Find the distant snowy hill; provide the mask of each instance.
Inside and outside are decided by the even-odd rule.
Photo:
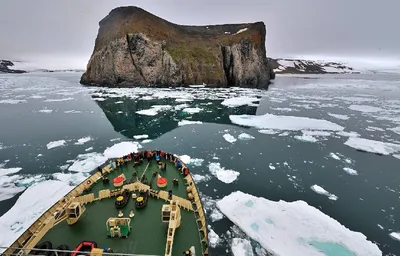
[[[343,73],[359,73],[352,68],[342,63],[336,62],[328,62],[313,60],[288,59],[279,58],[275,59],[269,58],[269,62],[271,67],[276,74],[280,74],[284,73],[289,74],[321,74],[336,73],[334,74]]]

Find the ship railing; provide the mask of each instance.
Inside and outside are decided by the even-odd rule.
[[[10,247],[6,247],[0,246],[0,251],[11,249],[15,253],[1,253],[2,256],[29,256],[38,255],[45,256],[49,254],[49,252],[53,252],[55,256],[58,256],[58,254],[64,255],[68,252],[70,256],[73,253],[77,253],[77,255],[89,255],[93,252],[85,252],[68,250],[48,249],[42,249],[32,248],[30,249],[26,248]],[[119,256],[160,256],[162,255],[144,254],[136,254],[126,253],[106,252],[102,252],[102,255]],[[24,253],[24,250],[30,251],[34,250],[36,254],[30,253]]]

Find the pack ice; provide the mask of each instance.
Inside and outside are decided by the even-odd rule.
[[[246,233],[252,239],[259,242],[263,247],[274,255],[280,255],[335,256],[339,255],[354,256],[372,256],[383,255],[377,245],[368,240],[362,233],[352,231],[345,227],[335,220],[303,201],[286,202],[282,200],[278,202],[272,201],[247,194],[240,191],[236,191],[225,197],[216,203],[219,210]]]

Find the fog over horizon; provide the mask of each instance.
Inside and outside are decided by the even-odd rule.
[[[63,1],[40,0],[35,1],[15,0],[0,2],[0,33],[3,37],[0,41],[0,59],[6,59],[32,62],[24,65],[39,66],[43,68],[65,68],[84,69],[92,53],[98,29],[98,22],[108,14],[114,7],[134,5],[138,6],[160,17],[176,24],[193,25],[204,25],[253,22],[262,21],[266,24],[267,30],[266,44],[268,57],[274,57],[329,60],[380,66],[400,66],[400,33],[396,33],[400,18],[397,13],[400,8],[400,1],[393,0],[375,1],[370,0],[366,1],[359,0],[347,1],[343,0],[331,1],[305,0],[301,1],[293,0],[274,1],[270,0],[228,1],[195,0],[189,1],[170,0],[161,2],[156,0],[140,1],[129,1],[123,0],[115,1],[97,0],[75,1]]]

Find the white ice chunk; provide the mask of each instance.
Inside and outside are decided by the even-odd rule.
[[[144,135],[134,135],[133,137],[138,140],[141,139],[147,139],[149,136],[146,134],[142,134]]]
[[[211,213],[210,216],[210,217],[213,223],[214,222],[220,220],[224,218],[224,215],[216,208],[214,208]]]
[[[195,124],[202,124],[202,122],[200,121],[194,121],[186,120],[182,120],[178,122],[178,126],[190,125]]]
[[[0,100],[0,104],[14,104],[25,103],[28,101],[24,100],[10,99],[6,99],[4,100]]]
[[[348,167],[344,167],[343,170],[347,172],[348,174],[353,175],[358,175],[358,172],[357,171],[353,169]]]
[[[324,136],[322,137],[330,136],[331,134],[330,132],[324,131],[314,131],[306,130],[302,130],[302,132],[304,135],[315,136]]]
[[[253,250],[250,241],[246,239],[237,238],[233,238],[232,241],[231,247],[232,253],[235,256],[254,256]]]
[[[340,157],[334,153],[330,153],[330,156],[335,159],[338,160],[340,160]]]
[[[241,96],[240,97],[236,97],[228,99],[225,99],[221,104],[228,107],[237,107],[245,105],[250,105],[255,104],[253,103],[261,100],[255,97]]]
[[[342,120],[348,120],[350,117],[346,115],[337,114],[329,113],[327,114],[335,118]]]
[[[294,136],[295,139],[305,142],[309,142],[314,143],[318,141],[315,137],[314,137],[310,135],[304,134],[302,135],[298,135]]]
[[[336,200],[339,198],[335,195],[330,193],[320,186],[315,184],[316,185],[311,186],[310,188],[315,192],[319,194],[327,196],[330,200]]]
[[[0,237],[0,246],[9,246],[35,221],[50,207],[73,188],[63,182],[54,180],[49,180],[44,182],[38,183],[31,186],[20,196],[13,207],[0,218],[0,229],[2,233]]]
[[[331,255],[352,255],[352,253],[359,256],[381,256],[382,254],[377,245],[371,242],[361,233],[352,231],[348,229],[335,220],[303,201],[288,202],[282,201],[276,202],[262,198],[257,197],[238,191],[232,193],[221,200],[217,202],[217,206],[225,216],[242,229],[249,237],[258,242],[268,251],[275,255],[296,255],[321,256],[323,250],[330,250]]]
[[[74,172],[89,172],[93,170],[97,167],[102,164],[108,160],[103,154],[92,152],[93,153],[79,154],[76,159],[71,166],[69,166],[68,170]]]
[[[277,131],[270,129],[265,129],[261,130],[258,130],[259,133],[271,135],[279,133],[279,131]]]
[[[367,152],[380,154],[387,155],[395,153],[400,152],[400,145],[398,144],[391,143],[372,140],[361,138],[349,138],[344,144],[350,147]]]
[[[383,109],[378,107],[371,106],[365,105],[351,105],[350,104],[349,109],[361,112],[367,113],[371,113],[383,111]]]
[[[203,109],[201,108],[196,107],[194,108],[184,108],[182,111],[186,113],[192,114],[201,112]]]
[[[200,182],[206,182],[210,180],[211,178],[212,177],[208,175],[192,174],[192,177],[196,184]]]
[[[389,235],[390,237],[396,240],[400,241],[400,232],[391,232]]]
[[[227,142],[232,143],[236,142],[237,140],[235,137],[228,133],[226,134],[224,134],[223,137]]]
[[[50,142],[46,145],[48,149],[50,149],[58,147],[65,146],[66,142],[65,140],[57,140],[59,141],[54,141]]]
[[[398,134],[400,134],[400,126],[394,128],[390,128],[387,130],[390,130]]]
[[[185,163],[187,165],[197,166],[201,166],[204,160],[205,159],[193,158],[188,155],[182,155],[178,157],[183,161],[181,162]]]
[[[140,142],[143,144],[148,143],[152,141],[151,139],[146,139]]]
[[[54,99],[47,99],[43,102],[60,102],[73,100],[75,99],[70,97],[68,98]]]
[[[257,116],[253,115],[229,115],[231,122],[239,125],[246,126],[255,127],[259,129],[267,129],[290,130],[323,130],[340,131],[345,128],[341,126],[326,120],[316,119],[306,117],[286,116],[282,116],[270,114],[265,114]]]
[[[83,137],[77,140],[78,141],[73,144],[77,145],[82,145],[92,140],[92,137],[88,136],[84,137]]]
[[[243,140],[249,140],[254,139],[256,138],[251,135],[246,133],[241,133],[240,135],[239,133],[238,139]]]
[[[43,113],[51,113],[54,111],[50,109],[40,109],[42,110],[38,110],[38,112]]]
[[[214,248],[217,246],[221,239],[220,238],[209,225],[208,227],[209,231],[208,233],[209,245]]]
[[[154,105],[149,109],[148,109],[137,111],[135,112],[138,114],[151,116],[155,116],[156,115],[160,112],[162,112],[168,110],[172,108],[172,106],[168,105]]]
[[[350,131],[352,132],[339,131],[341,132],[336,132],[337,135],[345,137],[358,137],[361,135],[356,132]]]
[[[138,149],[142,147],[138,142],[126,141],[125,142],[121,142],[114,145],[105,149],[104,154],[107,158],[116,158],[121,157],[130,153],[134,152],[138,152]]]
[[[88,147],[90,148],[86,148],[85,151],[87,152],[93,150],[93,147]]]
[[[236,180],[240,173],[239,172],[228,169],[224,169],[226,168],[220,166],[220,163],[210,163],[208,167],[211,174],[215,176],[219,180],[225,183],[231,183]]]

